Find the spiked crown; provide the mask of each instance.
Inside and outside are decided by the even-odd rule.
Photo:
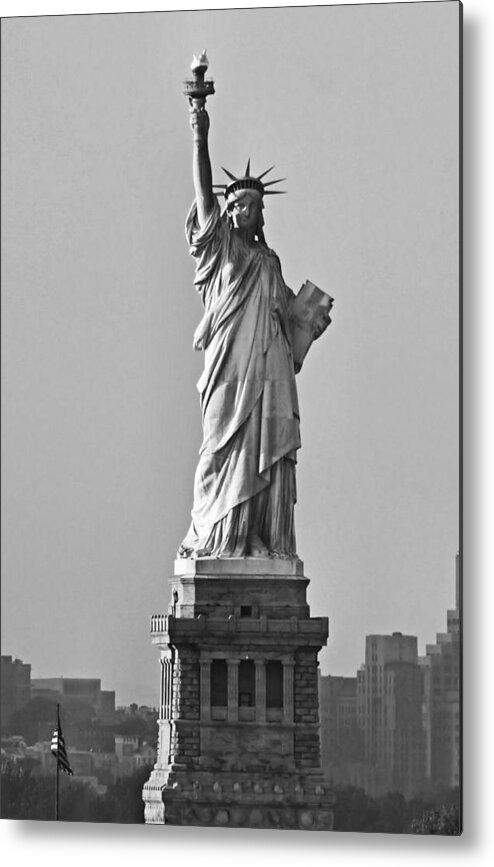
[[[262,179],[275,167],[272,166],[256,177],[250,174],[250,158],[249,160],[244,175],[239,177],[236,176],[226,169],[222,167],[222,169],[230,179],[230,183],[226,184],[214,184],[215,192],[216,195],[224,195],[225,199],[227,200],[236,193],[243,190],[255,191],[261,196],[282,194],[286,191],[267,190],[266,188],[285,180],[285,178],[273,180],[263,184]]]

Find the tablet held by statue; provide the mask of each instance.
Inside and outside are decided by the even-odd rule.
[[[295,370],[299,372],[309,349],[315,339],[319,337],[332,320],[329,315],[335,300],[308,279],[302,286],[291,306],[290,314],[291,324],[291,339]]]

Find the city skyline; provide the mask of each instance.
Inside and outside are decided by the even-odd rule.
[[[38,672],[32,673],[32,680],[52,678],[59,678],[63,679],[80,678],[99,679],[103,682],[103,677],[97,672],[82,672],[64,671],[55,675],[53,671],[45,670],[42,674]],[[344,671],[331,670],[320,672],[325,675],[330,674],[336,677],[353,677],[364,663],[365,657],[365,640],[369,636],[365,635],[362,639],[362,646],[361,661],[354,670],[347,666]],[[158,706],[159,690],[156,690],[156,696],[150,696],[148,701],[136,701],[130,691],[125,692],[126,700],[117,703],[117,706],[127,706],[135,702],[140,705],[144,705],[153,707]],[[425,655],[427,646],[433,642],[433,636],[426,636],[422,639],[419,633],[414,635],[417,639],[419,657]],[[2,647],[2,655],[10,656],[14,659],[29,663],[33,667],[34,652],[31,657],[22,660],[14,648]],[[444,611],[443,622],[439,624],[434,636],[439,631],[444,631],[446,623],[448,610],[452,610],[455,606],[451,604]],[[390,634],[392,634],[401,630],[391,630]],[[124,686],[124,690],[129,688]]]
[[[31,671],[31,682],[51,680],[76,680],[80,679],[97,680],[103,684],[103,678],[96,673],[85,675],[75,675],[71,673],[56,675],[49,673],[41,676]],[[370,635],[365,635],[362,640],[362,659],[355,670],[344,673],[337,671],[330,671],[332,677],[356,677],[358,672],[365,665],[366,645]],[[134,698],[124,702],[119,702],[117,694],[115,690],[115,707],[127,707],[131,704],[136,703],[141,706],[157,707],[158,701],[155,706],[149,702],[134,702]],[[426,642],[422,651],[417,635],[409,636],[417,640],[417,655],[419,659],[425,657],[427,650],[433,643],[433,638]],[[20,659],[15,652],[6,653],[2,647],[2,656],[9,656],[13,659],[24,664],[32,665],[31,659]],[[445,610],[442,627],[436,631],[435,636],[444,631],[449,618],[449,612],[456,610],[453,608]],[[457,584],[456,593],[456,604],[461,598],[461,589]],[[461,565],[457,563],[457,570],[456,581],[461,577]],[[400,632],[395,630],[389,635],[396,635]],[[111,684],[106,684],[107,689],[111,688]],[[458,604],[455,609],[458,610]]]
[[[416,635],[365,635],[365,658],[353,677],[333,675],[315,677],[319,698],[319,728],[321,743],[321,769],[331,785],[356,787],[375,799],[397,791],[407,800],[450,787],[451,793],[461,785],[461,607],[461,578],[459,556],[456,562],[455,608],[446,612],[447,631],[437,632],[436,643],[426,645],[426,656],[419,655]],[[159,708],[117,705],[115,691],[102,689],[100,678],[31,678],[31,664],[2,655],[2,755],[15,761],[34,760],[38,773],[45,774],[50,763],[49,739],[53,724],[47,702],[52,701],[52,713],[60,720],[60,707],[66,712],[68,724],[64,732],[72,768],[78,777],[88,781],[100,795],[106,793],[109,781],[156,763],[156,725],[163,711],[162,697]],[[211,671],[211,711],[219,720],[226,697],[216,682],[213,701],[213,675]],[[273,692],[263,713],[279,715],[286,706],[273,703]],[[262,694],[257,687],[255,706],[263,707]],[[254,706],[238,704],[251,713]],[[156,624],[155,634],[164,625]]]
[[[351,674],[361,662],[360,636],[398,631],[419,636],[419,652],[436,633],[443,613],[453,604],[454,557],[458,547],[458,3],[314,8],[12,20],[3,22],[4,195],[3,237],[3,651],[32,660],[37,676],[98,674],[126,700],[157,705],[158,661],[149,638],[150,615],[165,611],[175,552],[187,528],[201,419],[195,389],[203,360],[190,346],[201,313],[182,229],[192,195],[187,107],[180,89],[193,53],[207,46],[217,93],[210,101],[215,182],[222,164],[241,171],[250,155],[255,172],[275,162],[281,176],[288,175],[288,195],[271,200],[265,210],[267,242],[281,255],[286,282],[296,290],[308,278],[335,296],[332,326],[311,350],[299,378],[302,430],[296,521],[299,554],[305,563],[312,611],[330,619],[329,645],[321,655],[322,673]],[[257,46],[255,64],[238,49],[236,34],[243,31]]]

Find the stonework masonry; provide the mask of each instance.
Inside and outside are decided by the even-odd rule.
[[[161,688],[158,760],[143,791],[146,823],[159,824],[328,830],[332,828],[334,799],[320,770],[318,652],[328,639],[328,618],[311,618],[306,598],[307,583],[300,560],[246,559],[231,560],[178,560],[171,581],[171,600],[167,614],[151,617],[152,642],[161,650]]]

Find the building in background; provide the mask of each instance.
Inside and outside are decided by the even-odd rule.
[[[21,708],[29,702],[31,697],[31,665],[23,662],[19,659],[13,659],[12,656],[1,655],[1,702],[0,706],[1,714],[1,724],[2,732],[7,728],[11,717],[13,713]]]
[[[151,769],[157,760],[157,751],[156,746],[142,741],[138,736],[123,735],[115,736],[115,753],[117,757],[119,776],[126,776],[145,766]]]
[[[455,787],[460,785],[461,761],[461,709],[460,705],[461,635],[461,567],[459,553],[456,557],[456,576],[455,609],[447,611],[447,631],[436,635],[436,644],[427,644],[425,655],[419,659],[423,672],[424,691],[423,700],[423,719],[426,749],[426,778],[433,787]]]
[[[42,697],[56,699],[63,707],[64,703],[74,699],[93,708],[98,718],[102,722],[113,723],[115,716],[115,691],[101,690],[101,680],[89,678],[71,678],[60,677],[56,678],[36,678],[31,680],[31,687],[32,697]]]
[[[363,760],[363,738],[357,722],[357,677],[325,676],[320,675],[319,682],[321,741],[321,762],[326,774],[333,783],[341,784],[348,783],[353,773],[353,765]]]
[[[361,787],[370,795],[376,797],[391,791],[399,791],[408,798],[426,788],[454,788],[460,785],[461,771],[461,564],[459,553],[456,558],[456,608],[447,611],[447,632],[437,634],[435,644],[426,645],[425,656],[417,657],[417,637],[396,632],[391,635],[370,635],[366,637],[365,661],[355,678],[331,676],[320,677],[322,762],[325,774],[334,783]]]
[[[422,719],[422,674],[417,655],[417,638],[396,632],[391,635],[371,635],[366,637],[365,662],[357,673],[357,678],[321,677],[321,742],[323,746],[323,765],[325,773],[333,783],[348,784],[363,788],[367,794],[376,797],[391,791],[398,791],[408,798],[419,792],[424,782],[424,737]]]
[[[371,635],[366,637],[365,663],[357,673],[357,719],[364,743],[364,764],[369,766],[376,781],[376,790],[368,794],[379,795],[391,790],[400,792],[406,797],[411,797],[422,788],[424,779],[424,738],[422,724],[422,678],[418,658],[416,637],[396,632],[391,635]]]
[[[60,704],[66,749],[76,778],[91,785],[99,794],[103,794],[107,787],[120,779],[133,774],[145,766],[151,768],[157,757],[157,709],[144,705],[140,707],[136,703],[116,709],[115,692],[101,689],[101,680],[97,678],[70,678],[63,677],[31,678],[31,665],[9,656],[1,656],[1,709],[2,715],[1,766],[20,764],[30,769],[35,776],[53,776],[55,765],[51,749],[51,740],[56,722],[56,704]]]

